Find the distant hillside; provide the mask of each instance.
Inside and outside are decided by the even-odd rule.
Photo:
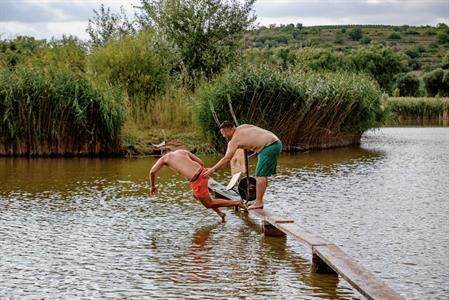
[[[323,48],[332,48],[338,51],[346,51],[367,45],[378,44],[386,45],[391,47],[396,51],[406,54],[409,58],[409,65],[411,70],[417,70],[428,71],[436,68],[441,62],[442,57],[449,49],[449,28],[446,24],[442,23],[435,27],[429,26],[410,26],[406,25],[400,26],[376,25],[340,25],[318,26],[306,27],[299,23],[276,26],[272,25],[268,27],[263,26],[248,33],[246,37],[246,44],[248,48],[273,48],[285,46],[296,48],[310,47]]]

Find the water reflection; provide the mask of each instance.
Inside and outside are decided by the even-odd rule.
[[[159,197],[147,197],[147,175],[156,158],[122,159],[113,158],[95,159],[82,158],[48,159],[0,158],[0,279],[0,298],[204,298],[211,299],[234,298],[344,299],[361,297],[343,280],[331,276],[310,274],[310,250],[289,239],[266,238],[262,235],[256,221],[249,216],[237,216],[229,212],[226,224],[217,223],[216,216],[193,199],[188,183],[167,169],[162,169],[159,175]],[[301,225],[335,243],[408,299],[444,298],[449,292],[446,282],[449,278],[449,228],[447,222],[449,207],[449,128],[385,128],[365,133],[361,146],[314,152],[281,155],[279,166],[279,174],[270,181],[266,201],[267,207],[279,214],[289,216]],[[229,170],[223,169],[215,175],[216,179],[225,183],[230,179]],[[212,165],[221,157],[201,157],[207,165]],[[253,175],[256,160],[251,158],[250,164]]]
[[[198,229],[194,234],[192,240],[191,255],[193,260],[195,264],[190,276],[190,280],[193,281],[200,282],[207,281],[209,277],[208,273],[209,267],[209,261],[211,253],[212,246],[207,242],[210,236],[213,229],[214,229],[221,225],[219,223],[211,225]]]

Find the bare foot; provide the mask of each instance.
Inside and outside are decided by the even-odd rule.
[[[223,223],[224,222],[227,220],[225,220],[226,214],[222,212],[218,215],[221,217]]]
[[[263,209],[263,204],[259,205],[261,204],[255,204],[255,203],[251,205],[246,209],[250,210],[261,209]]]

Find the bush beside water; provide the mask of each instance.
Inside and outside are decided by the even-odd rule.
[[[449,98],[444,98],[436,97],[438,98],[424,97],[417,98],[411,97],[389,97],[387,104],[388,109],[392,114],[390,118],[392,121],[411,120],[423,120],[423,119],[439,121],[448,120],[449,106]]]
[[[223,145],[224,141],[218,132],[211,108],[215,111],[219,121],[232,120],[230,104],[240,124],[251,123],[272,131],[282,140],[286,149],[295,150],[332,147],[358,143],[361,135],[366,129],[379,126],[385,115],[381,103],[381,93],[379,87],[365,75],[346,73],[300,73],[282,72],[275,68],[265,66],[259,67],[251,66],[228,70],[211,82],[199,88],[197,96],[200,107],[199,118],[200,125],[205,135],[210,139],[214,146]]]
[[[14,70],[10,70],[5,68],[0,71],[0,116],[2,121],[0,125],[0,154],[33,155],[102,154],[117,153],[120,148],[119,132],[124,121],[119,101],[121,95],[112,89],[101,91],[95,87],[83,76],[55,68],[37,69],[19,67]]]

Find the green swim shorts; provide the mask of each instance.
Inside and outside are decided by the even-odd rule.
[[[277,161],[280,153],[282,149],[282,143],[279,141],[275,143],[265,147],[261,151],[258,155],[258,163],[257,161],[255,176],[258,177],[265,177],[270,176],[276,174]]]

